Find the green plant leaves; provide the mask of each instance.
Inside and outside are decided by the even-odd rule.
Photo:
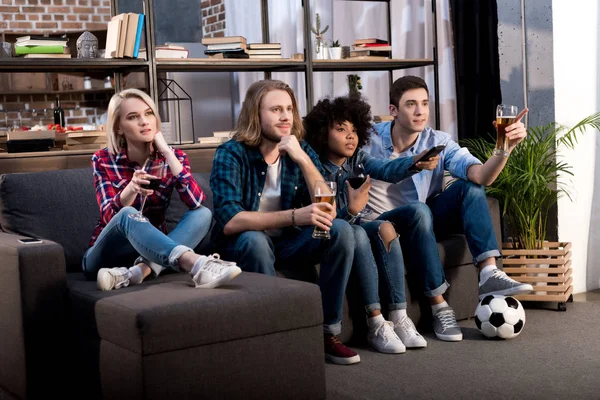
[[[502,212],[505,217],[514,244],[517,248],[532,249],[540,249],[546,237],[547,220],[551,208],[564,196],[570,197],[570,188],[565,179],[568,175],[573,176],[570,165],[562,159],[560,152],[562,146],[573,149],[577,142],[578,135],[582,134],[589,128],[600,129],[600,112],[585,118],[570,129],[555,122],[545,125],[529,127],[527,137],[511,152],[506,165],[493,184],[486,188],[488,195],[496,198],[500,201]],[[494,137],[461,140],[461,144],[467,147],[474,156],[485,162],[492,156],[495,145]]]

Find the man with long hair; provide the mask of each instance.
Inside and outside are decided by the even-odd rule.
[[[274,276],[276,266],[285,264],[287,268],[307,268],[320,263],[319,283],[322,295],[325,348],[326,359],[337,364],[352,364],[360,361],[359,355],[342,344],[337,337],[341,332],[342,308],[345,291],[353,259],[355,242],[352,229],[346,221],[335,219],[335,205],[324,202],[310,203],[316,181],[323,180],[321,164],[317,155],[303,139],[304,132],[293,90],[283,82],[275,80],[264,80],[253,83],[246,94],[238,120],[233,139],[219,146],[214,157],[210,183],[213,193],[216,240],[225,258],[236,260],[243,271],[256,272]],[[327,240],[311,238],[314,226],[330,232],[331,239]]]

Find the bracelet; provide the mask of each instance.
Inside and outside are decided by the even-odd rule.
[[[292,222],[292,226],[295,228],[299,227],[296,225],[295,218],[295,214],[296,208],[294,208],[293,210],[292,208],[291,218]]]

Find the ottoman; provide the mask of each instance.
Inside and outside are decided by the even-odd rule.
[[[228,398],[262,399],[267,398],[325,398],[325,385],[321,298],[318,286],[309,283],[245,272],[218,289],[194,289],[187,274],[169,274],[139,285],[108,292],[97,291],[95,282],[86,282],[80,274],[69,274],[68,283],[73,322],[79,345],[81,376],[100,376],[96,393],[90,393],[94,385],[87,385],[87,396],[107,398],[145,399]]]

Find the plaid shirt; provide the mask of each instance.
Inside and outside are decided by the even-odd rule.
[[[260,199],[265,182],[267,168],[267,164],[258,148],[250,147],[231,139],[217,148],[213,161],[213,166],[210,179],[210,185],[213,192],[214,216],[218,233],[222,233],[224,226],[238,213],[244,211],[258,211]],[[300,167],[289,157],[281,156],[281,210],[285,210],[302,207],[311,203],[310,194]],[[300,141],[301,148],[305,151],[322,174],[325,172],[314,150],[304,141]]]
[[[135,170],[141,168],[139,164],[128,159],[125,148],[115,156],[111,155],[109,149],[105,148],[96,152],[91,159],[97,201],[100,208],[100,217],[89,243],[90,247],[94,244],[99,234],[112,218],[123,206],[120,200],[121,192],[131,180]],[[166,233],[165,213],[174,187],[176,188],[182,201],[191,209],[198,208],[206,196],[191,173],[189,162],[185,153],[179,149],[172,149],[184,168],[179,175],[173,176],[167,163],[165,174],[159,188],[147,197],[144,207],[143,214],[148,217],[152,224]],[[137,195],[132,206],[139,210],[141,203],[141,196]],[[158,160],[166,161],[163,155],[158,153]]]

